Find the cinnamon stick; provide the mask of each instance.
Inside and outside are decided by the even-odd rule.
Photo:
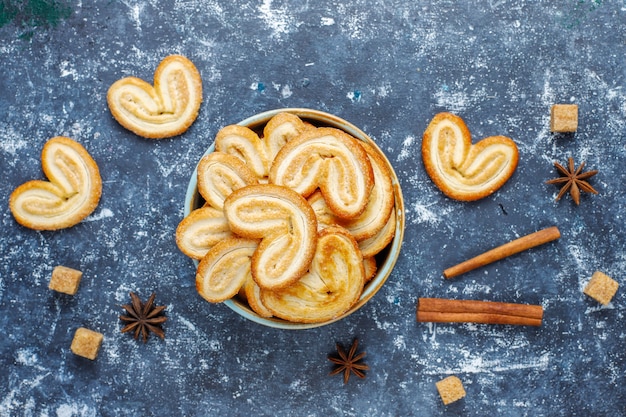
[[[518,325],[542,326],[543,308],[539,305],[509,303],[469,300],[455,300],[436,298],[418,298],[417,321],[422,322],[465,323],[499,324]]]
[[[447,269],[443,273],[444,277],[449,279],[507,257],[529,249],[549,242],[557,239],[561,236],[557,227],[553,226],[527,235],[507,243],[483,253],[477,256]]]

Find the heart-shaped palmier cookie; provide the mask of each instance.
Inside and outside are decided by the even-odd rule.
[[[397,219],[395,211],[392,211],[384,227],[373,236],[367,239],[358,242],[361,251],[364,257],[371,257],[376,255],[384,249],[393,239],[395,235]]]
[[[267,177],[270,163],[263,142],[255,132],[246,127],[238,125],[228,125],[219,130],[215,138],[215,150],[224,153],[235,156],[245,163],[249,168],[260,180]]]
[[[222,209],[225,198],[235,190],[248,185],[257,184],[258,180],[255,175],[242,160],[234,156],[220,152],[213,152],[203,157],[198,165],[198,172],[197,177],[198,191],[208,204],[215,208]]]
[[[199,263],[196,275],[196,289],[203,298],[214,303],[225,301],[238,293],[250,275],[251,258],[257,249],[258,241],[236,237],[230,237],[220,242],[211,248]]]
[[[238,125],[228,125],[219,130],[215,139],[215,150],[221,152],[235,156],[245,163],[255,174],[260,182],[266,183],[271,163],[279,151],[284,145],[304,131],[313,127],[305,123],[296,115],[284,112],[276,114],[268,121],[263,130],[263,137],[259,137],[257,133],[250,128]]]
[[[260,297],[260,287],[256,283],[250,274],[249,278],[245,282],[239,294],[241,296],[245,299],[250,307],[255,313],[261,317],[268,318],[273,316],[272,312],[267,309],[263,304]]]
[[[318,221],[318,227],[329,225],[339,225],[347,229],[358,242],[371,238],[384,228],[392,214],[395,201],[390,171],[385,161],[378,153],[375,148],[367,143],[362,144],[367,153],[373,169],[375,181],[365,210],[357,217],[347,220],[339,218],[332,213],[320,191],[314,192],[307,200],[314,210]]]
[[[259,287],[269,289],[279,289],[289,286],[305,274],[313,257],[317,241],[317,225],[314,212],[304,198],[297,193],[285,187],[269,184],[261,184],[247,186],[236,190],[225,199],[224,212],[231,230],[237,235],[245,238],[262,239],[252,259],[252,276]]]
[[[307,323],[324,322],[338,317],[348,311],[358,300],[363,290],[365,279],[365,274],[363,258],[355,240],[348,231],[340,227],[330,227],[321,231],[318,238],[317,248],[308,273],[295,283],[284,290],[274,291],[260,290],[263,305],[276,316],[291,321]]]
[[[180,222],[176,230],[176,242],[179,249],[186,255],[194,259],[202,259],[211,248],[221,241],[232,236],[228,223],[222,210],[210,206],[206,206],[198,209],[194,210]]]
[[[41,157],[43,171],[49,181],[35,180],[29,181],[16,188],[11,195],[9,202],[10,208],[17,222],[26,227],[38,230],[55,230],[70,227],[78,223],[94,211],[98,204],[102,193],[102,182],[97,164],[83,146],[68,137],[54,137],[44,145]]]
[[[193,63],[185,57],[178,55],[171,55],[162,60],[154,74],[154,86],[136,77],[127,77],[119,80],[112,84],[108,91],[107,100],[109,108],[114,118],[124,127],[142,137],[155,139],[166,138],[179,135],[186,131],[196,119],[202,100],[202,83],[200,74]]]
[[[283,146],[275,158],[270,171],[269,179],[271,183],[286,186],[307,197],[319,188],[330,209],[338,217],[348,219],[358,216],[364,211],[369,201],[370,193],[374,183],[374,174],[367,153],[355,138],[340,130],[333,128],[319,128],[307,130]]]
[[[494,136],[486,138],[474,144],[471,143],[471,135],[464,121],[459,117],[450,113],[438,113],[432,120],[423,135],[422,149],[423,163],[428,174],[439,189],[448,196],[456,200],[471,201],[483,198],[495,192],[513,175],[518,163],[518,150],[516,145],[510,138],[503,136]]]
[[[263,130],[263,141],[269,161],[273,161],[277,154],[284,145],[306,130],[314,127],[304,123],[299,117],[291,113],[283,112],[277,114],[270,119]]]

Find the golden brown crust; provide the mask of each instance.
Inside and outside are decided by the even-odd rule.
[[[251,275],[250,275],[243,287],[243,292],[246,300],[251,309],[258,315],[261,317],[268,318],[273,316],[272,312],[264,306],[260,297],[260,288],[253,279]]]
[[[55,230],[73,226],[81,221],[94,211],[98,204],[102,193],[102,182],[97,164],[83,146],[68,137],[54,137],[44,145],[41,158],[43,171],[49,181],[34,180],[26,182],[15,189],[9,199],[10,210],[18,223],[29,228],[39,230]]]
[[[263,140],[268,160],[272,161],[283,146],[297,136],[306,130],[313,128],[306,124],[297,116],[291,113],[284,112],[277,114],[270,119],[264,128],[263,133]]]
[[[365,281],[366,283],[370,281],[376,274],[377,270],[378,269],[376,260],[374,256],[372,256],[363,259],[365,275]]]
[[[262,289],[278,289],[286,287],[298,280],[306,272],[315,252],[317,240],[317,225],[314,212],[303,197],[288,188],[271,184],[248,185],[235,191],[225,200],[224,211],[230,227],[235,234],[247,238],[262,239],[252,259],[252,275],[255,281]]]
[[[219,152],[213,152],[203,157],[198,165],[198,172],[197,177],[198,191],[208,204],[216,208],[223,209],[223,205],[225,198],[235,190],[248,185],[257,184],[258,182],[257,178],[244,162],[235,156]]]
[[[373,146],[367,143],[362,143],[363,148],[366,150],[373,169],[375,183],[369,198],[368,204],[364,212],[357,218],[341,224],[349,230],[358,242],[376,235],[386,224],[395,206],[395,201],[392,180],[392,175],[386,161]]]
[[[236,295],[250,275],[251,257],[257,248],[258,242],[254,240],[235,237],[231,237],[218,243],[210,249],[200,262],[196,274],[196,289],[203,298],[210,302],[222,302]]]
[[[357,217],[365,210],[374,182],[374,174],[367,154],[357,139],[338,129],[323,127],[306,131],[283,146],[272,163],[269,178],[270,183],[286,186],[307,197],[319,188],[332,212],[340,218],[349,219]]]
[[[314,259],[307,274],[294,284],[280,291],[268,291],[261,288],[261,299],[263,303],[275,316],[290,321],[306,323],[315,323],[328,321],[338,317],[345,313],[358,301],[363,289],[365,277],[363,258],[355,240],[347,230],[339,227],[329,227],[320,232]]]
[[[171,55],[162,60],[154,73],[154,86],[136,77],[127,77],[119,80],[112,84],[107,93],[107,100],[109,108],[113,116],[122,126],[138,135],[146,138],[157,139],[172,137],[184,133],[191,125],[197,117],[202,100],[202,82],[200,74],[193,63],[188,59],[180,55]]]
[[[340,220],[330,209],[326,203],[322,194],[318,189],[311,195],[307,199],[307,201],[312,208],[316,216],[318,227],[318,231],[330,226],[334,226],[339,224]]]
[[[348,230],[358,242],[371,238],[384,228],[395,206],[394,194],[390,171],[386,162],[371,145],[365,143],[361,144],[367,152],[373,169],[375,181],[365,210],[356,218],[348,220],[337,217],[328,206],[320,191],[314,192],[307,200],[314,210],[318,220],[318,228],[333,225],[340,225]]]
[[[372,257],[380,252],[392,241],[395,234],[396,224],[396,216],[395,212],[392,212],[385,226],[377,234],[372,237],[359,242],[359,247],[362,252],[364,257]]]
[[[224,153],[235,156],[245,163],[256,176],[260,180],[266,179],[271,161],[269,161],[262,141],[255,132],[248,128],[238,125],[228,125],[219,130],[215,139],[215,150]]]
[[[201,259],[205,256],[209,249],[221,241],[232,236],[226,219],[222,210],[210,206],[206,206],[193,211],[180,222],[176,230],[176,243],[179,249],[186,255],[194,259]]]
[[[464,201],[471,201],[483,198],[495,192],[509,179],[516,169],[518,162],[518,148],[510,138],[502,136],[494,136],[486,138],[472,145],[470,132],[462,119],[450,113],[438,113],[432,120],[423,135],[422,148],[423,163],[428,174],[439,189],[446,195],[454,199]]]

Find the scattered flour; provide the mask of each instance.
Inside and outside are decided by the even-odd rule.
[[[551,359],[551,355],[547,353],[530,358],[524,361],[515,361],[515,356],[509,360],[505,361],[499,359],[489,360],[484,352],[480,352],[473,354],[465,351],[467,358],[458,362],[456,366],[452,368],[443,366],[435,366],[430,362],[423,372],[430,375],[459,374],[457,373],[473,374],[484,373],[489,374],[507,372],[514,370],[531,369],[548,370]]]
[[[73,67],[69,61],[64,60],[60,63],[59,67],[60,71],[60,77],[63,78],[69,76],[70,76],[75,80],[79,78],[79,75],[77,70]]]
[[[87,217],[84,221],[89,222],[94,221],[98,221],[102,220],[106,218],[110,218],[114,217],[114,213],[109,209],[107,208],[103,208],[98,212],[91,215]]]
[[[284,8],[274,8],[272,4],[273,0],[263,0],[262,4],[258,7],[259,16],[272,31],[272,38],[279,38],[284,34],[288,33],[294,25],[292,21],[293,19]]]
[[[98,414],[95,409],[91,408],[85,404],[71,403],[60,405],[56,410],[56,417],[94,417]]]
[[[406,160],[413,156],[413,155],[420,150],[414,147],[415,142],[417,140],[415,136],[409,135],[404,140],[402,143],[402,147],[397,157],[397,160],[400,161]]]

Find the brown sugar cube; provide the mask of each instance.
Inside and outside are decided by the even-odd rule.
[[[80,281],[82,277],[82,272],[65,266],[58,266],[54,268],[49,285],[49,289],[59,292],[73,295],[77,292]]]
[[[574,132],[577,130],[578,122],[578,106],[574,104],[555,104],[551,108],[550,130],[553,132]]]
[[[75,354],[87,358],[91,360],[95,360],[97,356],[103,340],[103,334],[81,327],[76,330],[70,349]]]
[[[611,300],[617,291],[619,285],[617,281],[614,280],[605,274],[599,271],[595,271],[591,279],[587,284],[583,291],[587,295],[604,305],[608,305]]]
[[[436,383],[436,386],[440,396],[444,404],[447,405],[460,399],[465,397],[466,393],[462,384],[461,380],[456,376],[452,375],[443,379]]]

